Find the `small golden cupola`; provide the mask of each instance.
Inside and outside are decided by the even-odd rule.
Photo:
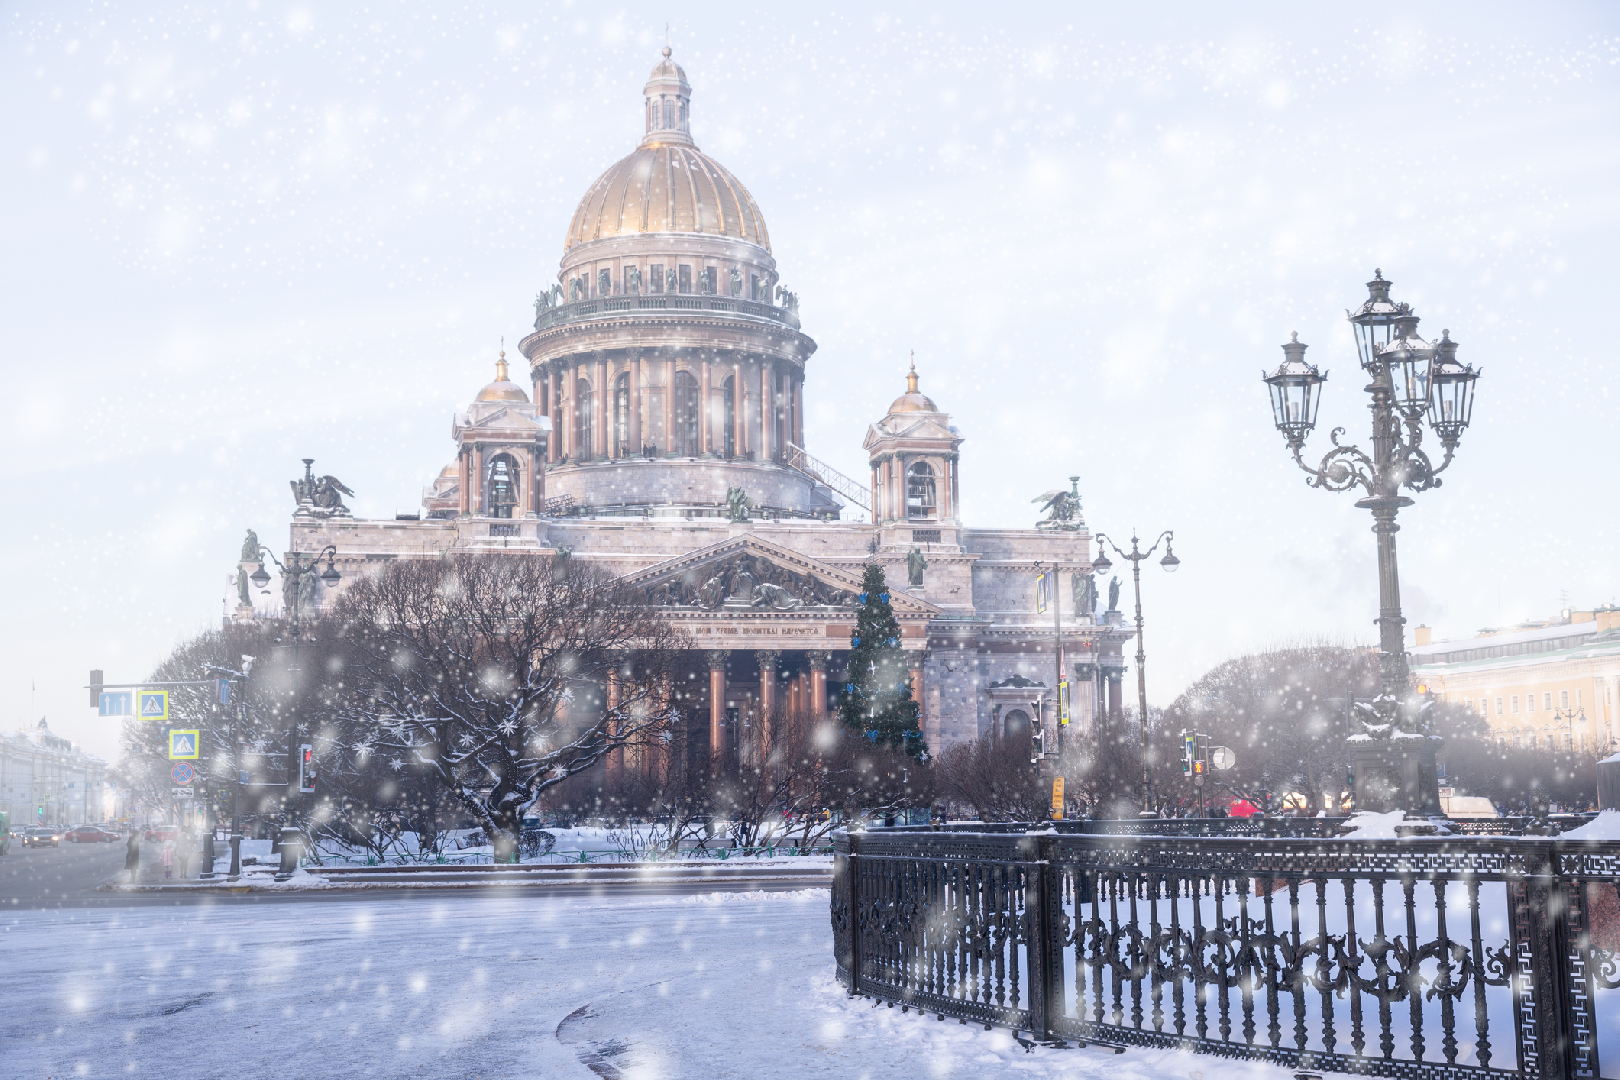
[[[932,400],[919,391],[919,377],[915,371],[914,353],[907,377],[907,391],[892,403],[889,409],[890,414],[910,412],[939,412],[938,408]]]
[[[530,403],[530,398],[523,388],[509,379],[508,366],[505,358],[503,345],[496,367],[496,379],[481,390],[474,400],[478,402],[520,402],[526,404]]]

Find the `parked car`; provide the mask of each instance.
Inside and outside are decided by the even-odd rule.
[[[111,842],[119,839],[118,835],[95,826],[84,825],[69,830],[61,836],[64,840],[74,843],[96,842],[95,843]]]
[[[172,823],[163,824],[149,824],[144,827],[144,842],[160,842],[178,839],[179,830],[177,825]]]
[[[8,853],[12,835],[10,824],[9,813],[5,811],[0,811],[0,856]]]
[[[24,847],[39,847],[48,846],[55,847],[59,845],[60,834],[50,828],[31,828],[25,832],[24,841]]]

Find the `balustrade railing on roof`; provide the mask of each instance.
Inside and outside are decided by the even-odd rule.
[[[644,313],[663,313],[672,310],[737,314],[770,320],[797,329],[800,325],[797,313],[792,309],[764,302],[732,297],[674,294],[601,297],[558,305],[541,313],[535,324],[536,332],[587,318]]]

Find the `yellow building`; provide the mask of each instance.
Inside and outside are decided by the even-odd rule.
[[[1616,699],[1620,697],[1620,609],[1612,606],[1592,610],[1565,612],[1559,619],[1498,630],[1485,630],[1471,640],[1432,642],[1428,627],[1416,627],[1410,659],[1413,675],[1444,701],[1462,703],[1487,718],[1491,737],[1504,745],[1602,751],[1620,748],[1620,733],[1616,729]]]

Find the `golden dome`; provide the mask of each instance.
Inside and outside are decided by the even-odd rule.
[[[919,392],[918,381],[913,358],[910,371],[907,376],[907,392],[896,399],[889,408],[889,414],[909,412],[939,412],[937,406],[931,399]]]
[[[504,401],[529,403],[528,394],[519,386],[509,380],[507,365],[503,349],[497,364],[496,379],[481,390],[475,399],[476,402],[500,402]]]
[[[718,162],[701,152],[691,139],[689,125],[689,87],[683,70],[670,59],[667,47],[662,61],[653,70],[645,89],[646,133],[638,148],[604,172],[582,198],[565,237],[565,251],[593,240],[648,233],[692,233],[744,240],[770,251],[768,232],[759,208],[746,188]]]

